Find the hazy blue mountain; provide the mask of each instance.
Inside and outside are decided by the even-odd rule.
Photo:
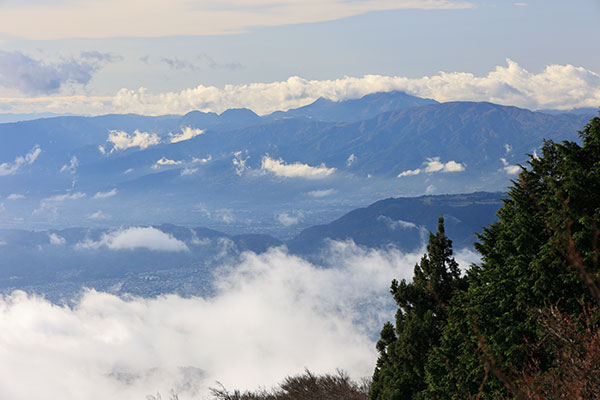
[[[12,123],[16,122],[32,120],[44,118],[48,118],[64,116],[75,116],[72,114],[66,114],[44,113],[0,113],[0,124],[5,123]]]
[[[425,194],[504,190],[529,155],[538,151],[544,139],[578,140],[578,132],[592,116],[581,114],[552,115],[488,103],[452,102],[389,111],[359,122],[335,123],[306,118],[285,118],[270,120],[243,109],[216,114],[195,112],[182,116],[147,117],[136,115],[110,115],[98,117],[61,117],[0,125],[0,164],[19,166],[0,177],[1,226],[44,229],[78,225],[83,226],[109,227],[118,224],[159,224],[166,221],[177,224],[211,225],[231,235],[251,228],[253,233],[268,233],[287,238],[305,228],[382,198]],[[156,135],[152,144],[116,148],[108,140],[111,131],[123,131],[123,140],[132,141],[135,135]],[[328,168],[329,173],[318,177],[285,175],[292,168]],[[188,127],[204,133],[175,143],[173,138]],[[279,175],[263,166],[266,157],[279,163]],[[25,163],[25,155],[40,148],[35,162]]]
[[[435,100],[416,97],[400,91],[393,91],[391,92],[380,92],[363,96],[362,98],[349,100],[337,101],[321,98],[310,104],[299,108],[289,110],[286,112],[278,111],[267,116],[268,119],[293,118],[301,117],[330,122],[353,122],[360,121],[372,118],[384,112],[398,110],[406,108],[415,107],[431,104],[438,104]]]
[[[360,245],[377,248],[387,246],[391,244],[404,251],[417,251],[427,240],[427,233],[436,231],[438,216],[443,215],[445,219],[446,234],[451,238],[455,249],[471,248],[483,226],[488,226],[496,220],[496,212],[502,204],[503,193],[493,193],[480,192],[469,194],[426,196],[411,198],[392,198],[379,201],[367,207],[351,211],[340,218],[328,224],[315,226],[306,229],[286,243],[291,252],[308,256],[318,254],[327,246],[327,240],[351,240]]]

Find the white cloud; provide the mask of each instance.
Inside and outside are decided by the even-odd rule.
[[[303,214],[302,212],[298,212],[294,214],[286,213],[281,213],[277,215],[277,220],[283,225],[287,227],[298,224],[302,219],[303,218]]]
[[[387,216],[383,215],[378,215],[377,220],[384,222],[391,230],[404,229],[419,229],[417,225],[411,222],[402,220],[394,220]]]
[[[164,399],[172,387],[182,399],[208,398],[208,387],[219,381],[229,388],[253,388],[275,384],[287,375],[299,373],[306,367],[317,373],[346,369],[354,379],[371,376],[376,359],[375,341],[384,321],[393,320],[395,304],[388,288],[392,279],[410,278],[421,253],[404,254],[395,250],[383,251],[361,249],[350,242],[331,243],[328,267],[312,265],[277,248],[261,255],[245,253],[240,262],[217,269],[214,296],[185,298],[171,295],[154,298],[120,298],[111,294],[88,291],[72,306],[52,304],[46,300],[19,292],[0,298],[0,351],[4,355],[0,359],[0,397],[17,400],[33,399],[92,400],[119,399],[143,399],[160,391]],[[22,382],[36,382],[26,386]]]
[[[348,158],[346,162],[346,164],[349,168],[357,159],[357,156],[356,158],[355,154],[351,154]]]
[[[425,164],[426,164],[425,172],[429,173],[440,172],[448,173],[451,172],[461,172],[465,170],[464,165],[454,161],[450,161],[445,163],[439,161],[439,157],[434,157],[432,158],[428,158]]]
[[[33,164],[41,152],[41,148],[36,144],[26,155],[16,157],[13,162],[6,162],[0,164],[0,176],[14,175],[20,168],[24,166]]]
[[[514,4],[515,6],[524,7],[528,6],[528,3],[522,2],[515,2]]]
[[[398,178],[407,176],[411,176],[420,174],[423,171],[419,168],[412,170],[407,170],[402,172],[398,174]]]
[[[242,151],[238,151],[233,154],[234,158],[233,157],[232,162],[234,166],[235,171],[238,176],[242,176],[243,172],[248,169],[250,168],[250,167],[246,165],[246,163],[250,157],[248,154],[247,149],[245,152],[245,157],[242,156]]]
[[[124,174],[129,174],[133,172],[134,170],[133,168],[129,168],[122,173]]]
[[[332,195],[332,194],[336,193],[336,190],[334,189],[326,189],[322,190],[317,190],[311,191],[307,193],[309,196],[317,198],[321,198]]]
[[[435,185],[432,184],[426,187],[425,193],[429,195],[435,193],[436,189]]]
[[[399,178],[407,176],[411,176],[418,175],[422,173],[437,173],[439,172],[444,173],[461,172],[465,170],[464,165],[452,160],[445,163],[441,162],[439,157],[433,157],[427,159],[424,163],[425,169],[418,168],[413,170],[407,170],[400,173],[396,176]]]
[[[282,159],[272,159],[268,156],[263,156],[261,165],[261,169],[275,174],[277,176],[291,178],[297,177],[306,178],[324,178],[335,172],[336,168],[327,168],[324,163],[317,167],[312,166],[298,162],[286,165]]]
[[[452,101],[484,101],[533,109],[570,109],[576,107],[598,107],[600,103],[600,74],[574,65],[549,65],[539,73],[530,72],[511,60],[507,60],[507,65],[497,67],[481,77],[467,72],[441,72],[437,75],[412,78],[396,76],[366,75],[362,77],[348,77],[332,80],[309,80],[295,76],[284,81],[235,85],[227,85],[222,88],[202,85],[177,92],[151,93],[143,87],[137,90],[122,89],[113,96],[99,97],[71,96],[60,96],[29,98],[2,98],[0,104],[11,107],[14,112],[28,113],[43,109],[48,112],[84,114],[132,113],[151,115],[172,114],[184,114],[193,110],[221,112],[231,108],[249,108],[260,114],[304,106],[321,97],[336,101],[361,97],[370,93],[400,90],[416,96],[431,98],[441,102]]]
[[[116,188],[114,188],[109,191],[105,192],[98,192],[92,197],[95,199],[103,199],[115,196],[118,192]]]
[[[171,235],[153,227],[133,227],[119,230],[104,235],[97,241],[89,240],[75,244],[75,247],[79,249],[96,249],[101,247],[105,247],[112,250],[131,250],[141,248],[157,251],[178,252],[189,250],[186,244]]]
[[[143,8],[134,0],[105,0],[84,2],[74,7],[70,4],[45,4],[41,2],[25,2],[9,1],[13,6],[4,7],[0,19],[0,25],[6,34],[33,39],[57,39],[77,37],[99,38],[132,36],[137,37],[149,36],[154,37],[181,35],[208,35],[237,33],[245,31],[252,27],[273,26],[335,20],[374,11],[401,9],[459,9],[472,7],[471,2],[442,0],[388,0],[356,1],[322,0],[318,2],[301,0],[233,0],[226,3],[214,2],[192,2],[185,0],[171,0],[168,5],[159,0],[146,0]],[[188,61],[180,67],[190,68]],[[114,17],[118,11],[119,19]]]
[[[205,131],[201,129],[194,129],[190,127],[185,127],[181,129],[181,134],[177,134],[169,133],[169,137],[171,138],[170,143],[176,143],[184,141],[189,140],[199,135],[201,135],[205,133]]]
[[[111,218],[102,212],[104,211],[99,210],[89,215],[88,216],[87,218],[91,220],[102,220]]]
[[[517,175],[520,171],[521,173],[521,167],[517,165],[508,165],[503,168],[503,169],[507,174],[512,175]]]
[[[76,156],[72,156],[69,163],[62,166],[60,170],[61,173],[66,172],[73,174],[76,172],[76,168],[77,168],[79,164],[79,160]]]
[[[183,161],[177,160],[173,160],[165,158],[167,157],[163,157],[157,161],[153,166],[154,167],[151,168],[156,169],[160,168],[160,166],[166,166],[181,165]]]
[[[192,163],[207,163],[212,160],[212,155],[208,155],[210,156],[203,158],[199,158],[195,157],[192,159]]]
[[[51,245],[59,245],[57,246],[65,245],[66,243],[66,239],[63,237],[55,233],[52,233],[47,236],[49,236],[49,240]]]
[[[505,144],[504,146],[506,154],[507,154],[511,153],[512,149],[512,146],[508,144]]]
[[[27,197],[22,194],[18,194],[12,193],[7,196],[7,200],[17,200],[24,199]]]
[[[112,143],[113,145],[111,152],[130,148],[137,147],[143,150],[149,147],[160,143],[160,139],[156,133],[141,132],[137,130],[131,135],[124,131],[110,130],[107,141]]]

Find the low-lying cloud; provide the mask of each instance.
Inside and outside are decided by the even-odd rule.
[[[89,290],[73,306],[55,305],[41,298],[18,292],[0,299],[0,350],[4,356],[0,360],[0,397],[14,400],[59,398],[65,400],[143,399],[158,392],[165,398],[172,388],[182,400],[207,398],[209,386],[215,386],[217,380],[229,388],[253,388],[275,384],[288,374],[301,373],[305,367],[319,373],[345,368],[355,379],[372,375],[376,359],[375,340],[384,321],[393,319],[394,304],[388,288],[392,279],[410,278],[421,254],[405,254],[395,250],[380,251],[362,249],[350,242],[333,242],[329,249],[329,261],[320,267],[288,254],[282,249],[273,249],[261,255],[246,252],[237,263],[224,265],[216,271],[213,297],[182,298],[173,294],[152,299],[121,297]],[[26,386],[22,382],[36,382]]]
[[[442,173],[461,172],[465,170],[465,166],[462,164],[452,160],[445,163],[441,162],[439,157],[428,158],[424,164],[424,168],[419,168],[412,170],[407,170],[402,172],[398,174],[398,178],[407,176],[411,176],[418,175],[422,173],[436,173],[440,172]]]
[[[181,133],[177,134],[169,133],[170,138],[170,143],[176,143],[188,140],[205,133],[205,130],[200,129],[196,129],[189,127],[185,127],[181,129]]]
[[[97,249],[103,247],[113,250],[123,250],[146,249],[154,251],[179,252],[189,250],[186,244],[171,235],[153,227],[132,227],[105,234],[97,241],[87,240],[76,244],[75,247],[79,249]]]
[[[572,65],[549,65],[540,72],[530,72],[509,58],[506,65],[497,67],[481,77],[468,72],[441,72],[437,75],[412,78],[397,76],[367,75],[360,77],[348,77],[332,80],[310,80],[295,76],[284,81],[235,85],[227,85],[222,88],[202,85],[177,92],[151,93],[146,89],[122,89],[113,96],[105,97],[51,97],[32,99],[8,98],[0,100],[16,112],[33,112],[41,110],[48,112],[90,114],[123,113],[135,113],[151,115],[172,114],[184,114],[192,110],[209,111],[220,113],[231,108],[249,108],[260,114],[304,106],[321,97],[336,101],[357,98],[371,93],[398,90],[420,97],[431,98],[441,102],[456,101],[486,101],[504,105],[511,105],[529,109],[569,109],[579,107],[600,107],[600,75],[596,72]]]
[[[23,156],[17,156],[13,162],[5,162],[0,164],[0,176],[14,175],[24,166],[33,164],[41,152],[41,148],[36,144],[29,152]]]
[[[136,129],[131,135],[124,131],[111,130],[107,139],[107,142],[112,143],[111,153],[115,151],[124,150],[131,148],[137,147],[143,150],[151,146],[158,145],[161,141],[158,135],[155,133],[142,132]],[[103,154],[107,150],[102,146],[98,147]]]
[[[290,164],[286,164],[282,159],[273,159],[268,156],[264,156],[262,159],[261,168],[263,171],[270,172],[280,177],[293,178],[306,178],[315,179],[324,178],[334,173],[336,169],[334,168],[327,168],[324,163],[317,167],[312,166],[298,162]]]

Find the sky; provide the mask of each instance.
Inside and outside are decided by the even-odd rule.
[[[336,100],[354,98],[377,91],[401,90],[440,101],[466,100],[487,101],[533,109],[587,107],[600,105],[600,57],[596,22],[600,14],[600,0],[539,0],[528,1],[486,0],[239,0],[175,0],[168,2],[156,0],[1,0],[0,5],[0,113],[68,113],[97,115],[106,113],[179,114],[194,110],[221,112],[232,107],[247,107],[261,114],[308,104],[321,96]]]

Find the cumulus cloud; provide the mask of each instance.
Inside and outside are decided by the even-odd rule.
[[[5,162],[0,164],[0,176],[14,175],[20,168],[24,166],[33,164],[41,152],[41,148],[36,144],[26,155],[16,157],[13,162]]]
[[[22,194],[18,194],[12,193],[13,194],[9,194],[7,197],[8,200],[16,200],[25,199],[26,197],[26,196]]]
[[[132,227],[105,234],[97,241],[87,240],[76,244],[75,247],[79,249],[95,249],[105,247],[111,250],[130,250],[142,248],[155,251],[180,252],[189,250],[186,244],[171,235],[153,227]]]
[[[69,163],[62,166],[60,170],[61,173],[66,172],[73,174],[76,172],[76,168],[77,168],[79,164],[79,160],[76,156],[72,156]]]
[[[432,98],[440,102],[455,101],[484,101],[533,109],[569,109],[577,107],[600,107],[600,75],[585,68],[571,65],[549,65],[539,72],[530,72],[508,58],[506,66],[499,66],[485,75],[477,76],[468,72],[441,72],[437,75],[412,78],[396,76],[366,75],[362,77],[348,77],[332,80],[309,80],[298,77],[291,77],[284,81],[235,85],[227,85],[222,88],[202,85],[177,92],[151,93],[146,89],[122,89],[113,96],[99,97],[45,97],[29,99],[15,98],[5,98],[0,100],[17,112],[31,112],[44,107],[47,112],[90,114],[123,113],[135,113],[151,115],[170,114],[183,114],[193,110],[210,111],[220,113],[231,108],[249,108],[260,114],[304,106],[321,97],[336,101],[361,97],[371,93],[399,90],[421,97]]]
[[[64,85],[73,84],[86,85],[92,78],[94,73],[98,71],[105,62],[112,62],[120,58],[113,55],[96,52],[83,52],[78,56],[51,63],[35,59],[18,51],[12,52],[0,51],[0,86],[16,89],[23,93],[30,95],[58,93]]]
[[[286,165],[282,159],[272,159],[268,156],[262,157],[261,170],[269,172],[281,177],[292,178],[298,177],[303,178],[316,178],[314,179],[324,178],[335,172],[336,168],[327,168],[324,163],[317,167],[312,166],[298,162]]]
[[[66,239],[63,237],[55,233],[51,233],[47,236],[49,236],[49,240],[51,245],[59,245],[57,246],[65,245],[66,243]]]
[[[111,152],[130,148],[137,147],[143,150],[149,147],[160,143],[160,139],[156,133],[140,132],[139,130],[135,130],[131,135],[124,131],[110,130],[107,141],[113,144]],[[102,152],[104,153],[104,148],[102,148]]]
[[[465,169],[464,165],[452,160],[445,163],[441,162],[439,157],[433,157],[427,159],[424,164],[424,168],[420,168],[412,170],[407,170],[402,172],[398,174],[398,178],[409,176],[418,175],[422,173],[434,173],[441,172],[443,173],[460,172],[464,171]]]
[[[169,133],[169,135],[171,138],[170,143],[176,143],[192,139],[192,138],[205,133],[205,130],[199,129],[194,129],[190,127],[185,127],[181,129],[181,133],[177,134]]]
[[[95,199],[103,199],[115,196],[118,192],[116,188],[114,188],[109,191],[105,192],[98,192],[92,197]]]
[[[167,157],[163,157],[157,161],[153,166],[152,168],[154,169],[158,169],[162,166],[166,166],[181,165],[183,161],[177,160],[173,160],[165,158]]]
[[[506,159],[504,158],[500,158],[501,163],[502,161],[503,166],[502,170],[508,174],[510,175],[514,175],[518,174],[521,170],[521,167],[517,165],[510,165]]]
[[[281,213],[277,215],[277,220],[283,225],[287,227],[298,224],[302,219],[303,218],[303,214],[302,212],[298,212],[296,213]]]

